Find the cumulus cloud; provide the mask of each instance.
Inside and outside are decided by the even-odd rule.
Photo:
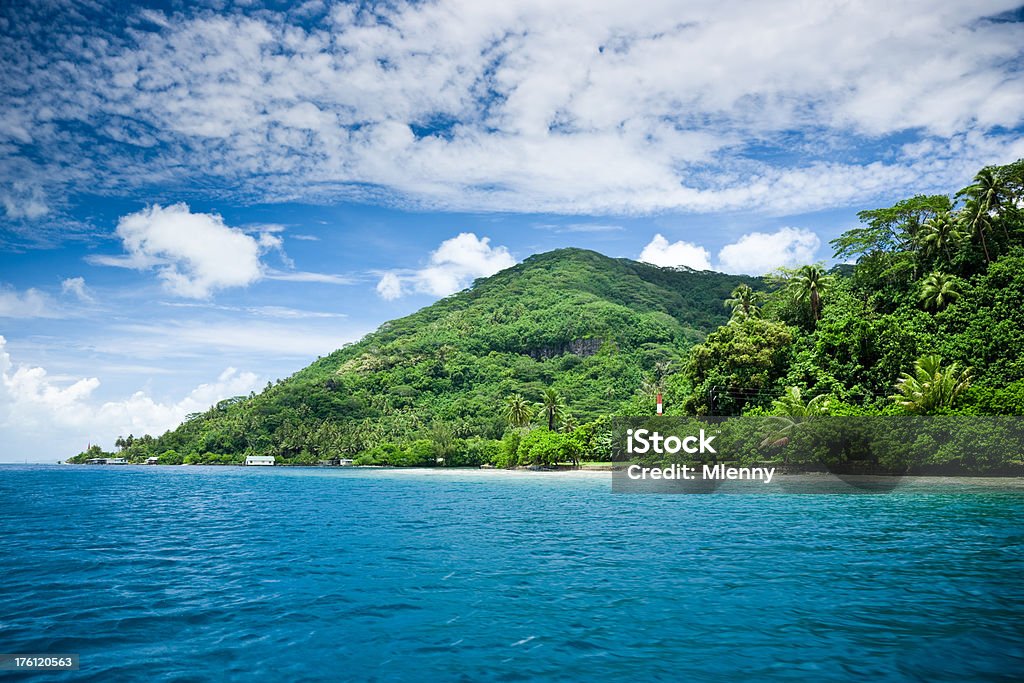
[[[192,212],[187,204],[179,203],[165,207],[154,205],[119,219],[116,234],[121,239],[126,254],[121,256],[94,255],[87,258],[88,263],[143,270],[155,269],[168,292],[187,298],[206,299],[219,289],[247,286],[265,278],[274,280],[334,284],[352,284],[355,280],[349,276],[293,270],[295,264],[285,251],[283,238],[278,234],[284,227],[276,225],[257,226],[255,235],[227,225],[219,214]],[[268,252],[275,252],[288,270],[270,269],[260,258]]]
[[[681,266],[701,270],[711,270],[710,254],[705,248],[685,241],[679,241],[671,243],[661,234],[656,234],[651,241],[644,248],[638,258],[640,261],[663,267],[677,267]]]
[[[660,234],[656,234],[639,255],[638,260],[664,267],[684,266],[700,270],[715,270],[728,273],[762,275],[780,267],[801,265],[815,262],[817,251],[821,243],[819,238],[813,231],[792,227],[784,227],[773,233],[753,232],[742,235],[739,239],[722,247],[717,254],[717,258],[712,265],[710,252],[704,247],[684,241],[670,242]]]
[[[724,272],[754,275],[762,275],[780,267],[788,267],[812,263],[816,260],[816,255],[821,242],[818,236],[810,230],[789,227],[785,227],[773,233],[755,232],[743,235],[739,240],[723,247],[718,254],[718,268]]]
[[[378,294],[383,298],[387,300],[393,300],[402,296],[403,290],[401,279],[394,273],[385,273],[381,278],[376,287]]]
[[[121,239],[128,256],[117,258],[93,258],[91,262],[143,269],[155,268],[167,291],[188,298],[207,298],[217,289],[250,285],[263,277],[263,265],[260,260],[261,251],[281,247],[280,238],[265,233],[255,238],[238,229],[227,226],[218,214],[192,213],[185,203],[178,203],[165,208],[155,205],[123,217],[119,221],[116,232]]]
[[[62,292],[66,294],[72,294],[84,303],[93,303],[94,299],[87,289],[84,277],[75,277],[73,278],[68,278],[62,281]]]
[[[260,386],[256,374],[226,368],[214,381],[201,384],[179,400],[160,402],[141,390],[121,400],[104,402],[96,399],[94,393],[100,386],[100,379],[93,377],[62,381],[50,376],[44,368],[21,365],[15,366],[6,347],[6,339],[0,335],[0,440],[4,445],[0,458],[10,460],[25,458],[53,460],[72,455],[85,447],[88,442],[110,441],[117,435],[150,433],[157,434],[175,426],[189,413],[205,410],[217,401],[236,395],[246,394]]]
[[[34,288],[27,289],[23,292],[19,292],[13,289],[0,287],[0,318],[50,318],[61,317],[60,312],[55,302],[46,294]]]
[[[76,24],[72,14],[38,3],[5,3],[0,19],[23,30],[0,44],[7,77],[0,86],[0,177],[32,178],[24,187],[57,186],[120,193],[143,184],[173,187],[176,183],[257,200],[387,199],[427,207],[596,214],[748,208],[779,213],[845,205],[881,195],[954,188],[983,164],[1010,161],[1024,154],[1019,128],[1024,121],[1024,22],[1013,20],[1014,0],[955,3],[870,1],[854,3],[647,2],[613,0],[501,3],[440,0],[428,3],[328,4],[312,13],[267,8],[183,9],[170,16],[150,9],[127,13],[126,26]],[[25,190],[11,203],[1,195],[8,214],[29,217],[46,212],[44,195]]]
[[[515,260],[505,246],[491,246],[489,237],[478,238],[474,233],[462,233],[441,243],[437,249],[431,253],[428,264],[424,268],[406,273],[394,272],[384,273],[377,285],[378,294],[386,299],[394,299],[411,292],[425,293],[435,296],[446,296],[465,288],[476,278],[488,276],[515,264]]]

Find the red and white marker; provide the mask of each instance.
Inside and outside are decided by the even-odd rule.
[[[663,414],[663,406],[662,397],[661,393],[657,393],[657,397],[656,414],[660,416]]]

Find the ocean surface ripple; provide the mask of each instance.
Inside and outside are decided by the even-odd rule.
[[[275,468],[3,466],[0,470],[0,653],[79,653],[81,671],[5,674],[12,680],[164,681],[491,680],[1020,680],[1024,664],[1024,488],[936,483],[880,495],[613,495],[607,477],[515,473],[374,471]]]

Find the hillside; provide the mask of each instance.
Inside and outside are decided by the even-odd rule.
[[[682,364],[688,349],[729,318],[723,302],[739,283],[763,289],[760,279],[716,273],[661,268],[578,249],[564,249],[540,254],[404,318],[387,323],[357,343],[348,345],[256,395],[227,400],[158,438],[130,438],[125,453],[135,461],[156,453],[163,462],[237,462],[247,454],[275,455],[284,462],[314,462],[326,458],[375,452],[374,461],[395,464],[434,462],[433,451],[466,453],[469,438],[470,462],[484,455],[471,453],[474,445],[501,438],[509,427],[506,398],[519,393],[531,413],[545,390],[555,390],[561,399],[560,423],[581,424],[607,414],[649,411],[652,397],[639,392]]]
[[[121,455],[136,463],[154,455],[163,463],[238,463],[247,455],[274,455],[283,463],[307,463],[347,456],[362,464],[410,465],[537,464],[608,458],[610,415],[651,415],[656,392],[663,394],[668,415],[852,416],[905,415],[1024,416],[1024,161],[980,170],[972,184],[953,195],[918,196],[857,214],[862,223],[832,241],[837,260],[856,263],[826,271],[820,264],[780,270],[765,279],[660,268],[573,248],[537,255],[407,317],[395,321],[255,395],[224,401],[162,436],[118,439]],[[1003,445],[978,457],[926,448],[897,466],[919,471],[938,466],[977,473],[1024,466],[1018,437],[989,435],[977,439]],[[993,423],[976,419],[956,423],[984,433]],[[104,455],[97,446],[70,461]]]

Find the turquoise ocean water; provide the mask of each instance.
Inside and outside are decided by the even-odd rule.
[[[70,673],[4,674],[11,680],[177,681],[454,680],[1020,680],[1024,675],[1024,490],[1018,482],[919,481],[884,495],[612,495],[608,477],[510,473],[176,467],[2,466],[0,470],[0,653],[79,653],[82,670]]]

